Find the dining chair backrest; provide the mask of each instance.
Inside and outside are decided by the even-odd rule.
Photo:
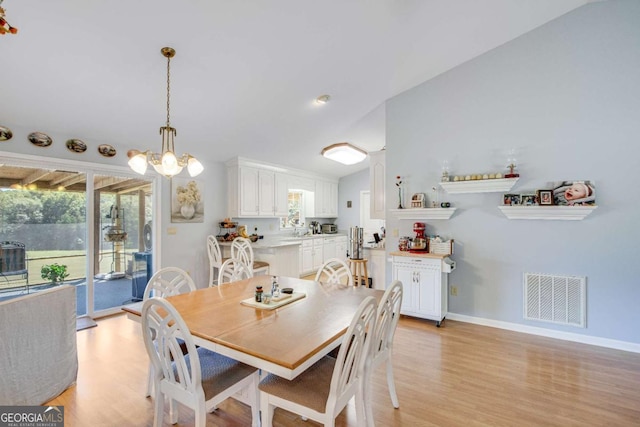
[[[221,250],[216,237],[210,234],[207,238],[207,249],[209,261],[209,286],[217,285],[217,278],[221,267],[223,262]]]
[[[230,258],[225,261],[222,265],[219,271],[217,282],[219,284],[228,283],[237,281],[242,280],[253,277],[253,272],[241,259]]]
[[[240,259],[244,264],[248,266],[252,269],[253,268],[254,256],[253,250],[251,246],[251,242],[248,238],[238,237],[233,240],[231,247],[231,258],[236,259]]]
[[[353,275],[349,267],[346,262],[338,258],[332,258],[327,260],[317,272],[315,277],[315,281],[330,283],[339,283],[346,284],[350,286],[354,285]]]
[[[143,296],[143,300],[145,300],[152,296],[161,297],[166,297],[197,290],[196,286],[192,278],[182,269],[175,267],[167,267],[157,271],[150,279],[145,289]]]
[[[391,352],[393,340],[400,315],[400,311],[403,294],[403,286],[401,281],[395,279],[386,290],[378,306],[376,329],[372,346],[372,360],[382,357],[386,357],[385,353]]]
[[[201,367],[195,345],[188,328],[179,313],[166,299],[159,297],[152,297],[144,301],[141,316],[144,344],[151,361],[157,382],[162,383],[161,390],[179,391],[191,395],[194,400],[201,396],[204,404],[204,395],[201,382]],[[190,359],[185,359],[184,348]]]
[[[403,286],[401,281],[395,279],[386,290],[378,306],[375,330],[372,339],[370,355],[365,370],[365,377],[364,390],[365,400],[370,402],[372,393],[371,388],[371,379],[374,369],[386,361],[387,384],[393,407],[398,408],[399,402],[395,386],[393,371],[392,354],[393,340],[400,315],[400,311],[403,295]],[[372,404],[365,405],[367,414],[366,419],[368,427],[374,427],[374,419],[372,409]]]
[[[214,409],[224,400],[239,394],[238,398],[249,404],[252,409],[252,426],[259,426],[259,396],[257,386],[259,379],[259,373],[257,369],[203,348],[196,348],[191,334],[181,315],[169,301],[160,297],[152,297],[144,301],[141,316],[144,345],[153,365],[154,397],[154,426],[163,425],[164,407],[165,397],[169,398],[171,423],[175,425],[178,421],[178,413],[175,407],[175,400],[195,410],[195,427],[206,427],[206,414]]]
[[[375,330],[377,307],[375,297],[367,297],[359,306],[346,333],[343,337],[333,371],[328,399],[326,405],[326,413],[335,412],[337,408],[342,408],[357,392],[359,387],[363,386],[365,364],[370,353],[370,347],[372,334],[366,332]]]

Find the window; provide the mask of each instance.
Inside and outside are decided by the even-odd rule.
[[[302,191],[292,190],[288,192],[288,217],[282,217],[280,223],[280,228],[283,229],[299,227],[303,227],[305,221],[303,208],[304,204],[304,196]]]

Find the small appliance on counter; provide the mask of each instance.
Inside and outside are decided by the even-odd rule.
[[[350,259],[357,260],[363,259],[364,252],[363,243],[364,229],[360,227],[350,227],[350,236],[349,249]]]
[[[311,234],[322,234],[322,229],[320,223],[317,221],[311,221],[309,226]]]
[[[427,240],[425,237],[424,232],[426,227],[425,223],[420,222],[416,222],[413,227],[413,231],[417,234],[412,240],[411,246],[409,252],[428,252],[428,247]]]
[[[322,234],[335,234],[338,232],[337,225],[328,223],[326,223],[321,225]]]

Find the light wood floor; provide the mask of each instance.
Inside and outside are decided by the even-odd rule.
[[[394,362],[400,409],[393,408],[388,397],[383,367],[375,373],[373,403],[376,426],[640,426],[640,354],[632,353],[573,343],[448,320],[438,329],[433,322],[401,317],[395,339]],[[78,332],[79,372],[77,384],[48,404],[65,406],[66,426],[151,426],[153,421],[153,401],[144,397],[147,371],[147,358],[141,339],[140,325],[121,315],[97,321],[98,327]],[[249,408],[230,399],[208,417],[208,426],[250,426]],[[277,409],[274,421],[275,426],[317,426],[315,422],[301,420],[295,415]],[[352,403],[337,419],[336,426],[355,426],[355,409]],[[193,425],[193,414],[181,407],[179,425]]]

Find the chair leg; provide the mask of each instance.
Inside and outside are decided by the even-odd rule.
[[[374,427],[374,421],[371,400],[372,402],[372,385],[370,379],[371,374],[367,374],[367,378],[364,384],[363,396],[365,409],[366,419],[366,423],[367,427]]]
[[[361,384],[355,396],[356,415],[358,427],[365,427],[369,423],[369,419],[367,417],[367,412],[373,412],[366,408],[365,397],[363,392],[366,385]],[[373,425],[373,419],[370,419],[371,425]]]
[[[160,427],[163,425],[164,407],[164,396],[158,392],[154,397],[154,420],[153,427]]]
[[[261,422],[261,427],[272,427],[272,423],[275,407],[268,402],[268,396],[261,394],[260,395]]]
[[[148,375],[146,397],[150,397],[152,396],[154,392],[153,381],[153,366],[151,363],[149,364]]]
[[[178,410],[177,403],[174,399],[170,398],[169,399],[169,408],[170,420],[171,424],[176,424],[178,421]]]
[[[390,396],[394,408],[399,408],[399,403],[395,387],[392,362],[390,354],[386,361],[387,367],[387,379]]]
[[[195,413],[195,427],[206,427],[206,412],[203,408],[202,410],[196,410]]]
[[[260,392],[258,386],[260,379],[258,370],[252,376],[253,378],[248,392],[249,394],[249,401],[251,406],[252,420],[252,427],[260,427],[261,423],[260,418]]]

